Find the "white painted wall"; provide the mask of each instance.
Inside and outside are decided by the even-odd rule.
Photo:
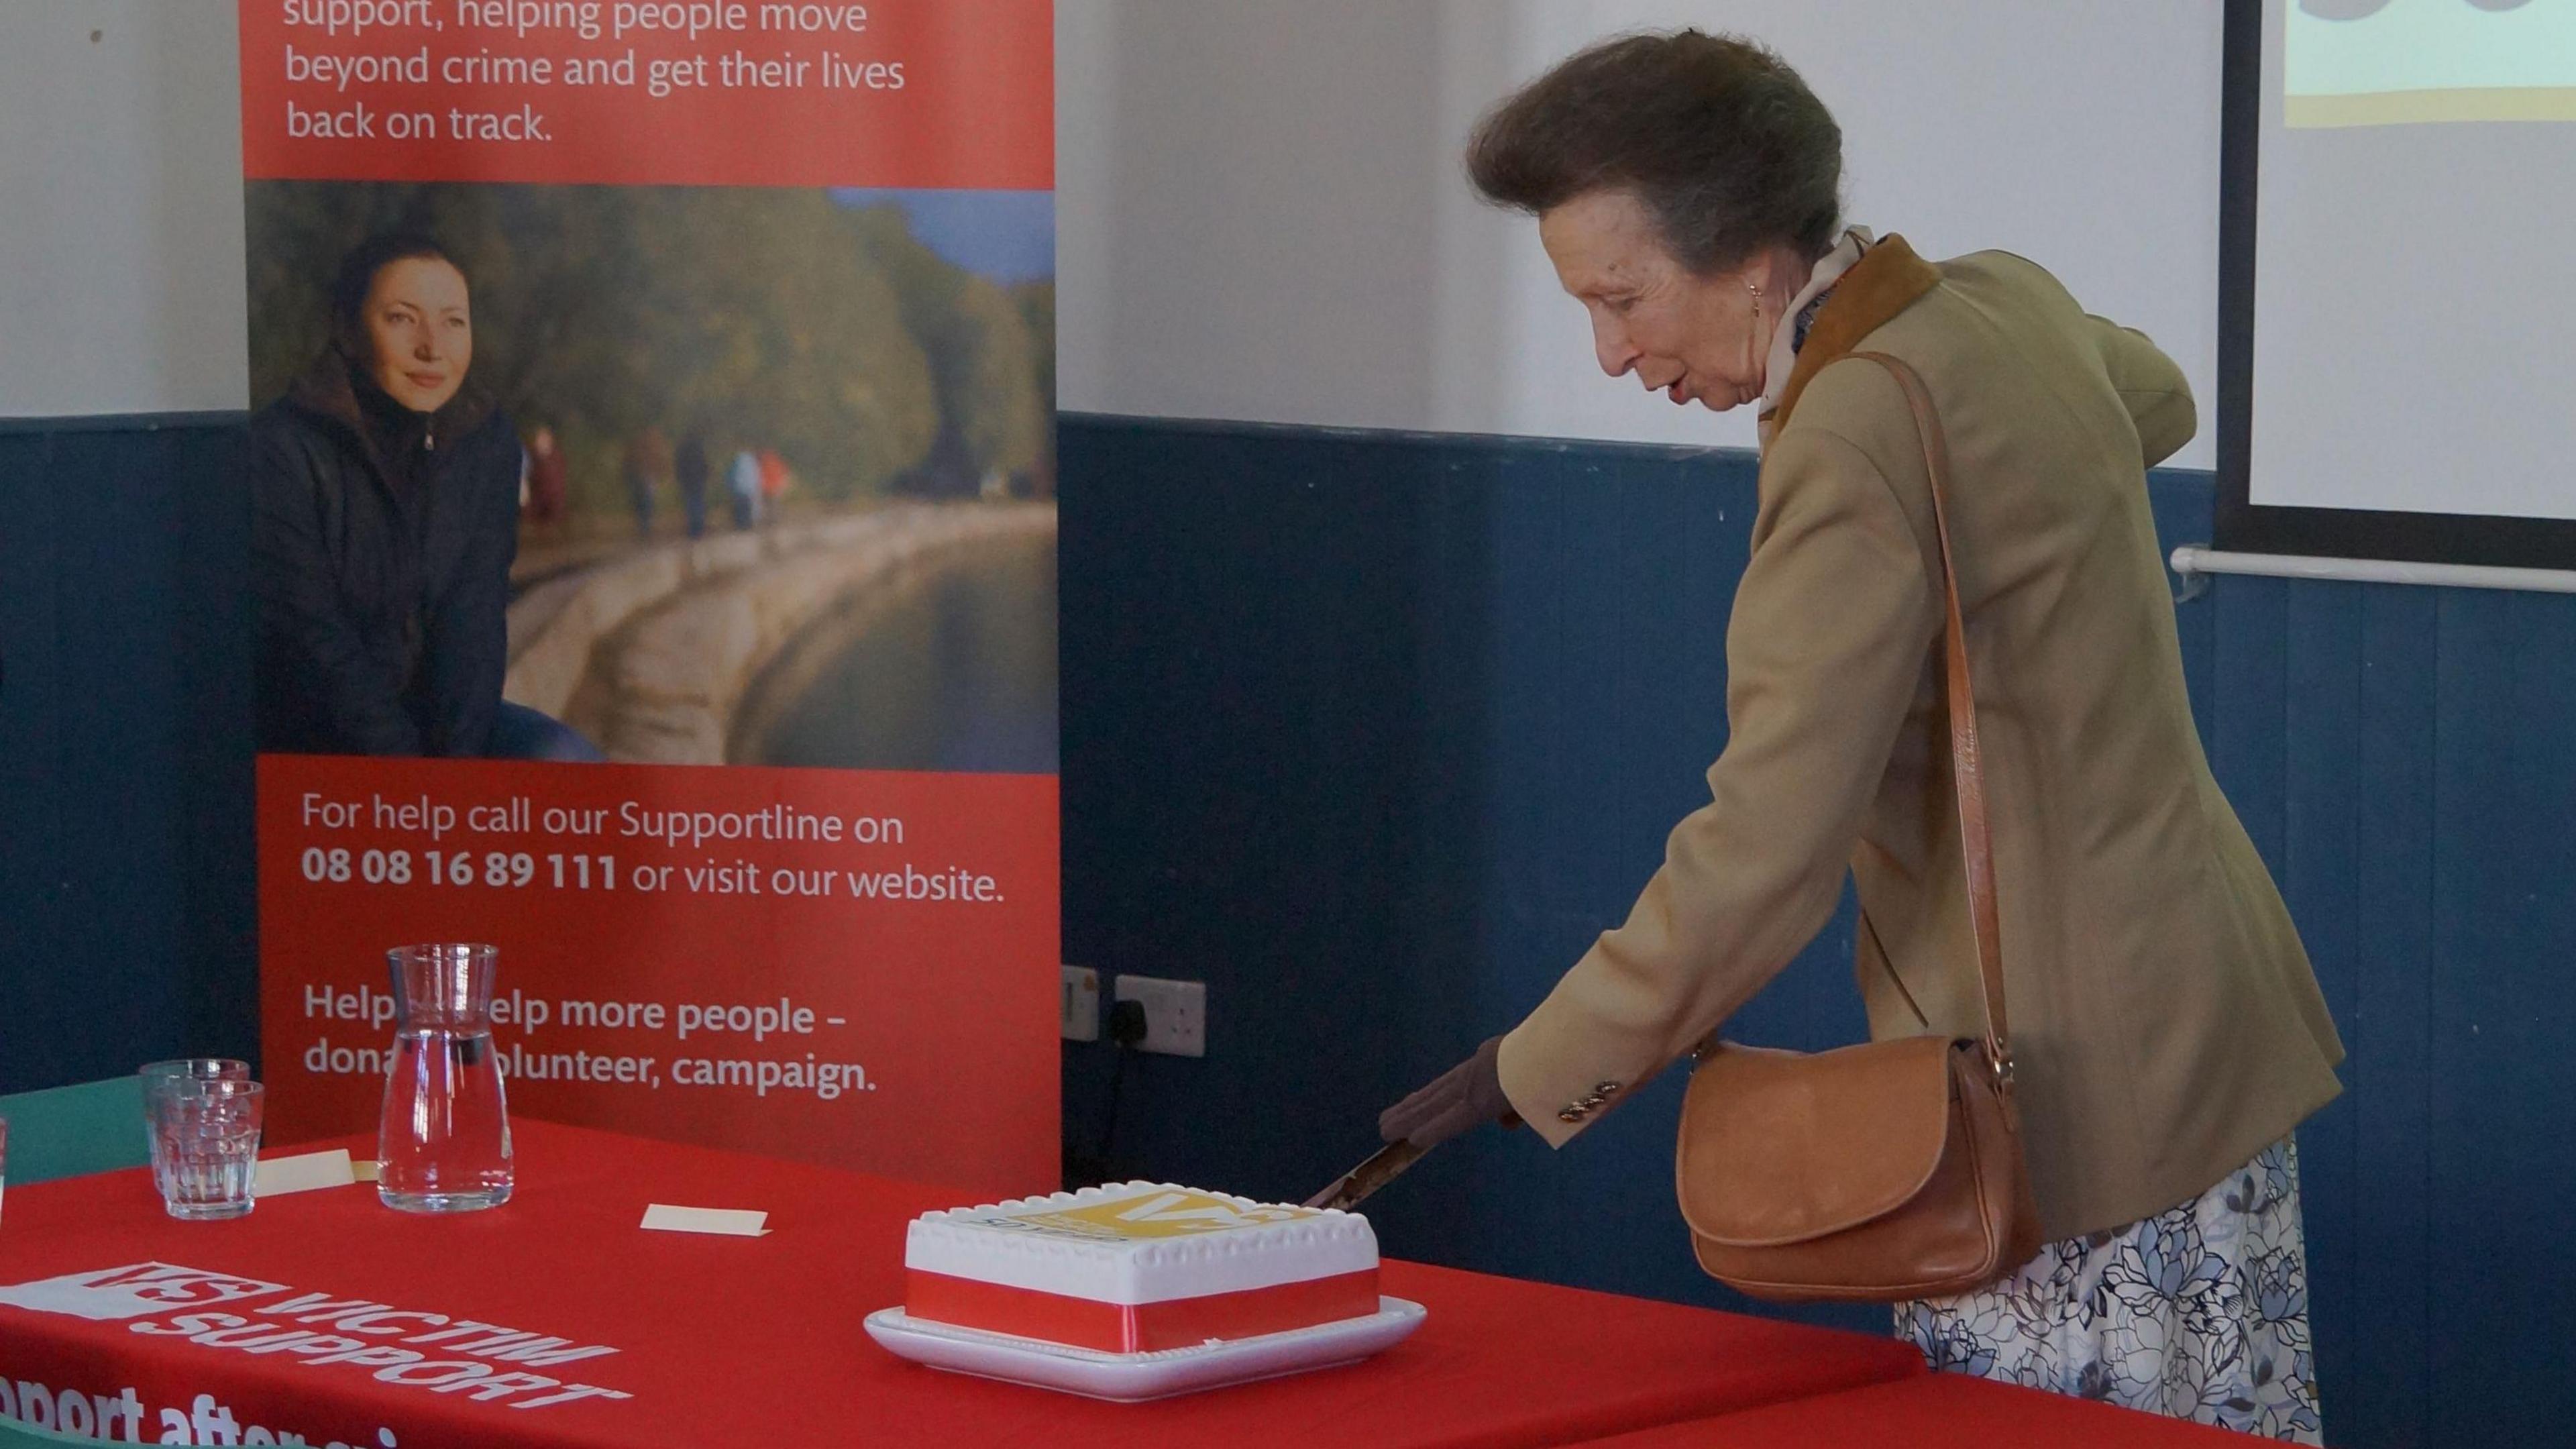
[[[0,417],[239,409],[248,393],[235,0],[0,0]]]
[[[1691,24],[1757,35],[1783,52],[1836,113],[1846,133],[1849,215],[1937,257],[2001,246],[2049,265],[2088,306],[2149,331],[2181,362],[2204,402],[2215,396],[2221,0],[1943,0],[1059,0],[1060,395],[1066,409],[1307,423],[1751,445],[1751,420],[1680,408],[1598,374],[1579,309],[1559,293],[1526,219],[1480,207],[1463,181],[1458,154],[1477,115],[1514,86],[1592,39],[1629,28]],[[2175,461],[2206,468],[2213,456],[2207,430]]]
[[[1514,85],[1593,38],[1629,27],[1691,23],[1760,35],[1795,62],[1844,123],[1854,219],[1905,233],[1930,256],[2003,245],[2049,264],[2090,306],[2149,330],[2182,362],[2205,399],[2214,394],[2219,0],[1944,0],[1058,0],[1060,388],[1067,409],[1341,425],[1749,445],[1750,420],[1682,410],[1597,374],[1579,309],[1558,292],[1527,220],[1476,203],[1457,159],[1473,119]],[[240,407],[244,375],[235,0],[0,0],[0,416]],[[2177,461],[2208,465],[2207,435]]]

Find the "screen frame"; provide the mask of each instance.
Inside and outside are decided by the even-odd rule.
[[[2576,569],[2576,521],[2479,515],[2258,505],[2250,495],[2259,160],[2263,108],[2265,0],[2224,0],[2220,179],[2219,382],[2214,547],[2224,551],[2418,562],[2553,569]]]

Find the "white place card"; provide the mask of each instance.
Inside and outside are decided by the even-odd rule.
[[[643,1229],[736,1236],[762,1236],[767,1234],[765,1211],[695,1208],[655,1203],[648,1205],[640,1225]]]
[[[345,1148],[330,1151],[261,1159],[257,1162],[252,1190],[254,1199],[273,1197],[297,1192],[353,1185],[357,1180],[351,1155]]]

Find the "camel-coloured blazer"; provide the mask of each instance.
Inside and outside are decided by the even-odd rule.
[[[2187,700],[2173,607],[2143,476],[2195,431],[2195,409],[2181,371],[2143,336],[2090,315],[2040,266],[2000,252],[1929,264],[1891,235],[1845,274],[1817,316],[1768,429],[1749,559],[1727,631],[1729,741],[1708,775],[1713,800],[1681,821],[1625,924],[1604,934],[1500,1048],[1501,1081],[1519,1116],[1560,1147],[1650,1076],[1694,1048],[1804,947],[1832,913],[1848,868],[1861,906],[1856,970],[1873,1037],[1980,1030],[1938,656],[1943,606],[1933,518],[1918,433],[1896,382],[1854,350],[1890,352],[1918,369],[1944,422],[1951,458],[1951,517],[1992,816],[2005,977],[2029,1168],[2046,1235],[2054,1240],[2131,1223],[2202,1193],[2336,1095],[2341,1046],[2284,903],[2208,767]]]

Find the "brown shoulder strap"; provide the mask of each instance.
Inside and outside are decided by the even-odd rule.
[[[1978,957],[1989,1063],[2008,1084],[2011,1068],[1992,852],[1976,715],[1954,555],[1946,518],[1947,445],[1936,410],[1918,373],[1904,361],[1880,352],[1853,352],[1849,356],[1878,363],[1894,377],[1907,398],[1921,440],[1940,553],[1945,607],[1944,669],[1951,734],[1953,771],[1974,941]]]

